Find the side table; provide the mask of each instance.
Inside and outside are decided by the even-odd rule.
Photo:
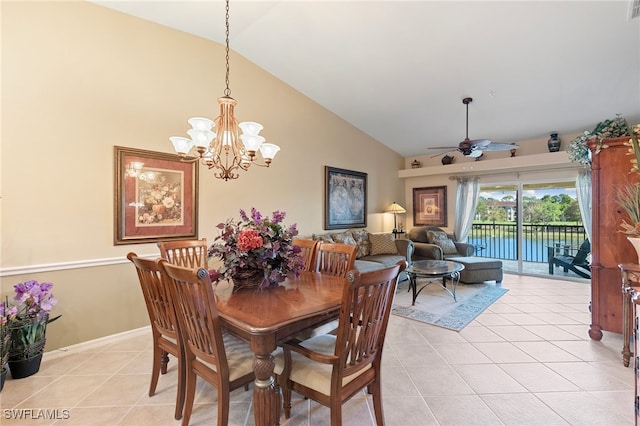
[[[630,360],[632,353],[630,349],[630,343],[632,332],[632,308],[631,293],[634,291],[640,291],[640,265],[636,264],[627,263],[618,265],[621,271],[622,285],[622,295],[623,299],[622,303],[623,339],[623,348],[622,352],[623,358],[623,363],[625,367],[629,366]]]
[[[394,236],[395,239],[404,239],[405,237],[405,231],[401,230],[393,230],[392,232]]]

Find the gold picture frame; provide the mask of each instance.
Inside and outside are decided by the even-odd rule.
[[[114,245],[134,244],[183,239],[198,239],[198,184],[199,170],[197,161],[182,161],[178,155],[118,146],[114,146],[115,179],[114,216]]]

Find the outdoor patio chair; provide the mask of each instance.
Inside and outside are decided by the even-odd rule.
[[[588,259],[588,257],[591,251],[589,241],[587,238],[580,246],[575,255],[569,255],[569,254],[550,256],[549,265],[549,274],[554,275],[554,267],[558,266],[563,268],[565,273],[570,270],[580,276],[587,279],[591,279],[590,265]]]

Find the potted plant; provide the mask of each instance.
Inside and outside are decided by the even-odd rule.
[[[34,280],[31,280],[14,285],[15,295],[14,299],[17,303],[15,314],[9,318],[8,325],[11,337],[11,347],[9,351],[8,363],[12,378],[16,379],[26,377],[34,374],[39,370],[46,340],[46,328],[48,323],[54,321],[61,316],[50,319],[50,311],[57,302],[51,291],[53,284],[48,282],[40,283]]]
[[[629,220],[623,219],[621,225],[621,232],[627,234],[627,238],[635,249],[638,255],[638,262],[640,265],[640,180],[623,186],[616,189],[616,201],[627,215]],[[638,139],[640,135],[640,123],[634,127],[629,127],[628,132],[630,138],[628,142],[630,159],[631,164],[630,173],[640,173],[638,166],[640,163],[640,147]]]
[[[567,150],[571,161],[583,164],[588,166],[591,162],[590,152],[587,143],[590,139],[597,139],[597,145],[595,154],[599,153],[601,149],[607,148],[604,139],[613,138],[630,135],[629,127],[625,119],[619,114],[613,119],[607,119],[599,122],[592,131],[585,131],[570,142]]]
[[[215,282],[224,279],[232,280],[236,289],[243,288],[264,288],[281,283],[289,274],[298,276],[304,267],[304,261],[300,253],[300,248],[293,245],[293,237],[298,234],[295,223],[287,228],[281,224],[285,217],[286,212],[274,211],[272,217],[263,217],[258,210],[252,207],[250,218],[244,210],[240,210],[241,221],[235,221],[231,219],[217,226],[222,232],[215,240],[208,252],[209,257],[219,257],[222,261],[222,265],[219,270],[210,270],[211,280]]]
[[[17,311],[15,307],[10,307],[7,302],[0,302],[0,392],[3,388],[7,373],[7,365],[11,343],[11,336],[8,324],[10,318],[14,317]]]

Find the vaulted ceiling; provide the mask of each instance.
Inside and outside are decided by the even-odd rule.
[[[547,137],[551,131],[568,134],[592,129],[599,121],[621,114],[630,122],[640,123],[640,18],[629,19],[630,1],[254,1],[232,0],[230,5],[232,49],[405,157],[439,152],[425,148],[436,146],[455,146],[465,138],[465,108],[461,99],[472,96],[473,102],[469,106],[469,138],[508,143]],[[224,44],[224,1],[166,1],[93,1],[113,9]]]

